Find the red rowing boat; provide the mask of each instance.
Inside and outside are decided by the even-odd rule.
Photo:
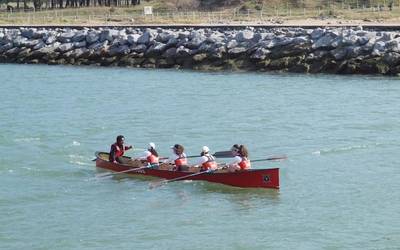
[[[191,176],[196,172],[167,170],[148,168],[141,168],[140,170],[134,171],[132,166],[123,164],[109,162],[108,160],[109,154],[104,152],[96,152],[96,167],[102,170],[108,170],[116,172],[124,171],[128,175],[132,176],[139,175],[150,176],[162,178],[170,180],[171,179],[180,178],[180,180],[199,180],[217,183],[244,188],[272,188],[279,189],[279,168],[265,169],[250,169],[250,170],[234,172],[218,171]],[[183,176],[189,176],[186,178]],[[128,170],[132,169],[132,171]]]

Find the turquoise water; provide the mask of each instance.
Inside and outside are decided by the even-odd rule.
[[[400,82],[398,78],[355,76],[239,73],[203,73],[188,71],[48,66],[4,65],[0,66],[1,83],[0,116],[0,248],[5,249],[400,249],[400,102]],[[284,162],[268,162],[253,164],[257,168],[281,167],[281,190],[247,190],[200,182],[175,182],[156,189],[149,189],[149,179],[96,179],[93,155],[95,150],[107,150],[117,134],[124,134],[128,143],[142,149],[151,141],[156,143],[162,155],[168,155],[170,145],[180,143],[186,146],[188,154],[197,154],[203,145],[207,145],[214,151],[227,150],[234,143],[248,144],[252,160],[286,153],[290,158]],[[127,154],[139,155],[139,150]]]

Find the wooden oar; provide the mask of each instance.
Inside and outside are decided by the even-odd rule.
[[[103,178],[111,176],[118,174],[130,172],[133,172],[144,169],[149,168],[148,166],[143,166],[145,167],[134,168],[122,171],[116,172],[110,172],[98,174],[97,173],[96,178]]]
[[[261,159],[251,160],[251,162],[256,162],[267,161],[271,161],[286,160],[288,157],[285,155],[281,155],[283,156],[272,156],[268,158]]]
[[[212,154],[212,155],[217,158],[226,158],[233,157],[233,155],[231,151],[219,151]],[[192,155],[190,156],[185,157],[187,158],[191,158],[202,157],[199,155]]]
[[[218,170],[222,168],[218,168],[213,170],[211,169],[204,171],[192,174],[187,175],[172,179],[167,180],[163,180],[150,183],[149,188],[150,186],[150,189],[156,188],[171,182],[173,182],[186,179],[187,178],[204,174],[213,172]]]

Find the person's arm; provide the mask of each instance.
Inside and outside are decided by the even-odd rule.
[[[128,150],[133,148],[133,146],[131,145],[127,145],[126,147],[125,145],[125,150]]]
[[[148,151],[145,151],[142,156],[139,157],[140,160],[147,160],[147,157],[151,155],[152,154]]]
[[[178,155],[174,154],[172,154],[165,162],[165,163],[169,163],[173,164],[178,157]]]
[[[232,161],[226,164],[230,166],[237,164],[239,164],[242,160],[240,156],[236,156],[231,160]]]
[[[116,149],[114,145],[112,145],[110,151],[109,161],[112,162],[114,162],[115,164],[116,160],[115,153]]]
[[[201,156],[203,157],[200,157],[197,161],[194,166],[199,166],[208,161],[208,158],[205,156]]]

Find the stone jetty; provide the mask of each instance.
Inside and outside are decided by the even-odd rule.
[[[301,28],[278,28],[244,27],[242,29],[226,28],[101,28],[0,28],[0,62],[7,63],[115,66],[151,68],[182,68],[200,70],[230,70],[275,71],[311,73],[358,74],[374,74],[395,75],[400,74],[400,32],[388,31],[364,30],[360,27],[322,28],[309,29]]]

